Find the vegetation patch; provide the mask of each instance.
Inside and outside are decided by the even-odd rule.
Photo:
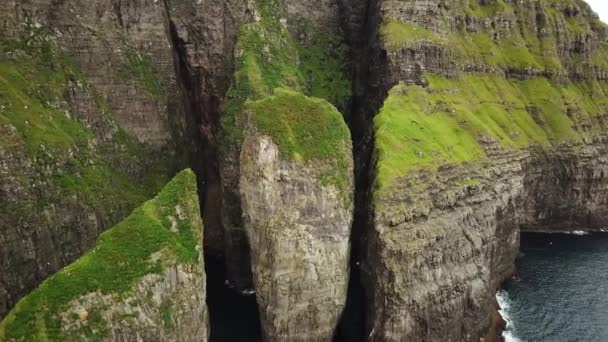
[[[0,124],[14,129],[11,140],[0,142],[0,148],[10,143],[23,145],[35,171],[48,185],[46,192],[37,198],[38,206],[43,208],[49,203],[59,203],[61,199],[76,197],[83,205],[93,208],[102,217],[109,220],[114,211],[130,210],[157,192],[167,181],[172,167],[168,165],[150,165],[145,177],[133,177],[126,172],[125,162],[144,164],[142,157],[150,153],[146,148],[114,125],[108,105],[95,92],[72,60],[60,49],[43,29],[34,29],[23,41],[0,37]],[[74,116],[65,97],[70,87],[95,95],[101,120],[113,127],[114,134],[110,140],[101,142],[94,129]]]
[[[43,282],[38,288],[19,302],[0,325],[0,339],[10,341],[30,340],[34,338],[41,340],[71,340],[71,336],[63,336],[59,316],[69,302],[85,294],[98,291],[117,296],[127,293],[137,281],[147,274],[161,272],[165,266],[165,262],[179,262],[198,266],[200,262],[197,247],[200,243],[202,232],[195,175],[190,169],[180,173],[154,198],[135,210],[127,219],[100,235],[94,247],[77,261],[63,269]],[[152,261],[149,256],[160,251],[163,258],[157,261]],[[97,335],[104,333],[104,329],[95,329],[92,334]],[[95,326],[103,326],[102,322],[94,321]],[[177,206],[182,212],[182,218],[177,212]]]
[[[331,165],[332,171],[322,176],[322,182],[336,185],[341,190],[346,190],[348,165],[347,158],[351,158],[350,145],[350,134],[342,116],[330,102],[343,109],[352,91],[346,60],[347,50],[343,41],[336,35],[315,30],[308,21],[302,20],[293,24],[295,30],[302,31],[295,40],[282,17],[283,7],[272,0],[258,0],[259,21],[242,26],[238,37],[236,69],[233,83],[228,92],[225,110],[222,119],[225,148],[240,150],[246,119],[245,112],[251,112],[257,127],[262,133],[269,135],[278,146],[284,159],[296,162],[322,161]]]
[[[247,103],[247,107],[250,111],[256,127],[260,133],[270,136],[277,145],[284,159],[297,162],[304,162],[319,161],[323,164],[332,163],[328,168],[330,172],[325,175],[327,182],[334,184],[343,192],[348,192],[348,166],[348,160],[351,156],[350,147],[350,132],[341,115],[334,106],[322,99],[308,97],[300,93],[284,89],[278,88],[273,95],[257,101]]]
[[[226,108],[222,120],[226,144],[232,146],[239,145],[242,141],[242,127],[239,116],[242,112],[246,100],[257,100],[273,94],[276,88],[282,88],[300,92],[306,95],[325,99],[338,108],[344,108],[352,90],[350,78],[348,73],[349,67],[346,61],[348,52],[345,43],[335,34],[316,29],[307,21],[303,19],[293,25],[300,32],[301,40],[296,40],[283,21],[283,6],[274,0],[258,0],[257,3],[260,17],[259,21],[243,25],[240,30],[236,48],[237,53],[236,68],[233,82],[227,94]]]
[[[126,46],[126,69],[143,87],[148,93],[154,97],[160,97],[163,92],[162,84],[161,83],[157,76],[157,72],[154,67],[148,56],[142,54],[133,48]]]
[[[577,8],[581,3],[567,0],[548,0],[541,10],[533,11],[516,10],[503,0],[495,0],[482,5],[476,0],[457,0],[450,4],[450,14],[466,17],[466,21],[479,22],[477,31],[472,30],[470,26],[462,24],[455,29],[449,18],[442,18],[431,27],[424,27],[414,23],[389,20],[381,25],[381,34],[387,49],[394,51],[425,42],[433,43],[445,49],[455,63],[462,65],[475,65],[495,67],[507,70],[522,70],[527,69],[544,70],[554,73],[564,72],[566,64],[580,65],[587,68],[600,67],[604,70],[608,69],[606,58],[602,58],[608,51],[608,44],[606,40],[606,24],[578,15],[567,16],[564,8]],[[590,60],[586,53],[571,53],[567,56],[560,52],[556,42],[558,38],[562,40],[588,39],[592,35],[598,36],[599,46],[594,46]],[[511,27],[507,28],[496,25],[490,30],[485,27],[492,19],[492,25],[506,19],[521,27]],[[540,33],[532,28],[539,24],[538,29],[549,33]]]
[[[486,158],[481,141],[485,137],[495,140],[503,149],[521,149],[531,144],[550,145],[598,133],[592,130],[581,130],[576,128],[579,124],[591,122],[605,113],[608,108],[608,83],[596,81],[558,85],[543,77],[526,80],[509,80],[497,75],[482,75],[468,74],[456,79],[449,79],[432,74],[427,74],[428,87],[398,85],[392,89],[381,110],[375,119],[376,135],[376,146],[378,155],[377,176],[378,188],[386,188],[397,178],[417,169],[432,168],[449,163],[458,163]]]
[[[421,26],[416,24],[397,21],[389,21],[382,26],[381,33],[384,41],[388,48],[393,49],[397,49],[404,46],[409,46],[420,42],[424,40],[434,42],[439,44],[443,44],[447,42],[437,34]]]

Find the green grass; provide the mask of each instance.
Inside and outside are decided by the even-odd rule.
[[[27,40],[12,40],[0,36],[0,124],[14,128],[16,132],[9,141],[0,141],[0,147],[8,144],[25,146],[35,172],[42,174],[49,185],[44,194],[36,198],[40,209],[51,203],[58,203],[59,199],[76,197],[81,204],[93,208],[104,222],[110,222],[116,211],[129,211],[159,190],[167,181],[172,167],[161,163],[150,165],[145,176],[135,178],[125,173],[125,166],[136,162],[144,164],[143,157],[149,153],[147,148],[118,128],[109,141],[99,143],[99,138],[92,127],[88,127],[71,113],[71,108],[65,98],[70,84],[95,96],[95,91],[88,83],[78,68],[65,53],[47,38],[43,30],[32,33]],[[109,108],[101,98],[96,98],[100,117],[108,123],[113,122]]]
[[[468,31],[464,25],[455,29],[447,18],[441,18],[430,27],[425,27],[414,23],[389,20],[383,23],[380,29],[386,49],[393,51],[414,46],[424,41],[433,43],[443,48],[451,54],[451,61],[461,65],[482,65],[504,69],[519,70],[528,69],[545,70],[556,73],[564,72],[564,66],[572,63],[590,68],[596,65],[608,71],[606,59],[606,24],[579,15],[566,18],[563,11],[566,6],[575,7],[581,3],[569,0],[549,0],[545,2],[542,12],[517,10],[502,0],[498,0],[486,5],[480,5],[477,0],[456,0],[450,3],[450,13],[474,17],[481,22],[489,17],[503,16],[513,18],[519,25],[511,29],[505,29],[499,26],[495,29],[489,30],[482,27],[476,32]],[[600,46],[594,49],[590,59],[586,55],[560,56],[556,42],[558,38],[562,40],[573,40],[578,36],[592,34],[599,35]],[[566,29],[548,35],[540,34],[532,29],[541,16],[547,28],[562,27]]]
[[[308,161],[316,159],[330,159],[337,155],[337,151],[344,151],[346,146],[350,143],[350,133],[341,115],[333,106],[323,99],[312,98],[296,92],[278,88],[273,95],[247,104],[247,108],[251,111],[257,127],[261,133],[269,135],[279,147],[284,158],[293,161]]]
[[[172,319],[172,312],[171,305],[168,303],[163,303],[160,308],[161,317],[163,324],[164,329],[170,331],[174,329],[174,325]]]
[[[270,136],[279,149],[283,158],[290,161],[309,163],[315,161],[322,165],[330,164],[323,177],[326,182],[334,185],[345,195],[348,191],[348,161],[351,157],[350,147],[351,141],[350,132],[341,115],[334,106],[322,99],[308,97],[300,93],[284,89],[278,88],[273,95],[260,100],[247,103],[247,108],[251,113],[256,127],[260,133]]]
[[[406,23],[398,21],[390,21],[382,25],[381,29],[381,33],[384,42],[389,49],[397,49],[401,47],[415,44],[421,41],[430,41],[440,44],[448,43],[447,41],[435,33],[419,25],[411,23]]]
[[[392,89],[375,121],[378,159],[377,172],[378,188],[387,188],[398,178],[406,175],[413,170],[435,168],[439,165],[477,160],[486,158],[484,151],[478,140],[483,135],[495,138],[504,149],[521,149],[531,144],[550,145],[596,133],[576,131],[574,125],[602,115],[608,108],[608,83],[592,81],[561,86],[541,77],[522,81],[508,80],[496,75],[464,75],[457,79],[448,79],[435,75],[427,74],[428,87],[398,85]]]
[[[300,28],[306,37],[307,44],[298,43],[297,47],[300,59],[299,69],[303,77],[304,85],[304,93],[310,96],[324,99],[331,103],[344,113],[347,110],[346,105],[352,93],[352,84],[349,75],[349,70],[350,66],[347,61],[349,51],[343,40],[336,34],[328,33],[322,30],[317,30],[308,23],[303,23]]]
[[[260,21],[244,25],[240,28],[236,48],[237,54],[234,80],[227,94],[226,108],[221,120],[225,138],[225,143],[229,145],[239,145],[242,141],[242,126],[239,118],[246,100],[256,100],[273,94],[276,88],[290,89],[310,96],[322,98],[332,103],[338,108],[343,109],[352,89],[347,61],[348,51],[344,42],[335,34],[327,33],[322,28],[315,28],[306,20],[296,25],[305,37],[302,42],[295,40],[291,33],[280,21],[283,8],[276,0],[256,0],[262,16]]]
[[[130,47],[126,47],[126,71],[135,78],[149,94],[155,97],[160,97],[163,93],[163,88],[161,83],[157,76],[157,72],[154,67],[148,56],[143,55],[136,50]]]
[[[228,91],[225,111],[222,117],[222,125],[224,132],[225,143],[236,147],[242,143],[242,123],[240,122],[244,104],[247,99],[255,100],[272,94],[275,88],[282,87],[299,91],[303,91],[304,77],[297,68],[298,62],[298,52],[297,47],[288,30],[279,23],[277,19],[270,17],[254,23],[246,24],[241,27],[236,49],[239,53],[236,62],[236,70],[233,83]]]
[[[343,41],[335,34],[327,33],[321,28],[314,28],[306,19],[293,25],[301,33],[297,35],[301,40],[294,39],[291,32],[279,21],[284,8],[273,0],[257,0],[262,20],[242,26],[238,35],[236,69],[233,83],[228,91],[225,111],[222,116],[224,147],[236,153],[240,148],[246,123],[246,109],[254,113],[255,123],[259,130],[272,137],[286,159],[297,162],[322,161],[333,166],[332,172],[325,172],[321,180],[326,184],[334,184],[341,190],[346,191],[348,162],[346,158],[350,158],[350,135],[343,118],[334,106],[344,108],[351,93],[351,85],[346,58],[348,51]]]
[[[171,263],[173,259],[183,263],[199,266],[198,246],[201,242],[202,232],[195,175],[189,169],[177,175],[156,197],[134,210],[132,214],[122,222],[100,235],[94,247],[77,261],[63,269],[43,282],[38,288],[19,302],[0,325],[0,340],[15,341],[36,339],[53,341],[71,339],[71,337],[62,335],[59,316],[69,302],[87,293],[98,291],[119,296],[129,291],[134,284],[146,274],[157,273],[163,270],[166,262]],[[152,262],[149,257],[155,252],[161,252],[163,256],[158,262]],[[168,216],[174,217],[177,221],[177,232],[171,232],[172,222]],[[184,219],[179,219],[176,213],[176,206],[180,206],[184,214]]]

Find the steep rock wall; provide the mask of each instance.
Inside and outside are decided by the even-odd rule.
[[[235,70],[233,79],[226,96],[222,119],[221,168],[223,195],[223,215],[222,222],[225,240],[226,263],[230,279],[238,289],[243,290],[251,287],[251,277],[249,262],[250,253],[242,219],[239,187],[240,167],[239,162],[243,133],[242,108],[247,99],[256,100],[272,94],[275,88],[282,87],[327,100],[340,109],[344,108],[351,91],[349,72],[346,59],[347,48],[340,32],[340,21],[337,13],[338,5],[332,1],[324,1],[320,3],[281,1],[260,1],[248,2],[252,22],[240,27],[234,56]]]
[[[368,298],[367,334],[372,340],[477,341],[486,334],[495,316],[494,291],[513,270],[520,229],[599,229],[605,220],[604,171],[606,95],[605,69],[606,29],[583,1],[485,2],[379,1],[379,45],[369,53],[385,59],[386,100],[375,119],[375,186],[370,207],[373,228],[368,233],[364,252],[363,279]]]
[[[351,88],[346,61],[347,48],[340,32],[337,3],[326,1],[319,3],[280,1],[255,1],[251,10],[253,21],[240,27],[235,53],[235,75],[227,95],[222,121],[222,171],[224,195],[224,228],[227,266],[230,279],[239,290],[252,287],[256,292],[264,336],[269,340],[330,340],[345,303],[349,263],[349,237],[353,211],[351,194],[354,189],[351,138],[342,115],[336,110],[346,107]]]

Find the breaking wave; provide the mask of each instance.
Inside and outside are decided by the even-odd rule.
[[[501,290],[496,293],[496,298],[499,305],[499,312],[501,316],[506,323],[506,327],[502,334],[505,342],[522,342],[519,338],[515,336],[513,322],[512,318],[510,316],[511,303],[507,291]]]

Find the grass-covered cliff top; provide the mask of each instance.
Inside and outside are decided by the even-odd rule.
[[[29,295],[23,298],[0,324],[0,341],[51,341],[70,340],[69,336],[62,336],[60,315],[68,303],[88,293],[99,291],[117,296],[128,293],[133,285],[145,275],[162,271],[167,263],[180,262],[200,267],[200,248],[202,241],[202,225],[200,217],[195,174],[190,170],[185,170],[180,173],[154,198],[133,211],[131,215],[122,222],[100,235],[94,247],[77,261],[50,277]],[[89,331],[91,339],[99,338],[94,331]],[[154,253],[160,253],[160,258],[150,258]],[[102,328],[96,333],[103,333]]]
[[[392,89],[381,110],[375,119],[376,137],[376,147],[378,155],[377,180],[380,189],[390,186],[394,180],[416,169],[432,169],[443,164],[471,161],[486,157],[479,138],[485,136],[494,139],[505,149],[521,149],[531,144],[550,145],[595,133],[601,128],[594,124],[593,119],[606,114],[608,107],[608,82],[589,81],[559,85],[543,77],[532,78],[527,80],[508,80],[501,76],[493,75],[466,74],[456,79],[450,79],[427,73],[428,87],[397,85]]]
[[[272,96],[265,97],[260,100],[247,103],[247,108],[252,112],[252,116],[260,133],[273,137],[273,141],[281,148],[282,155],[286,160],[301,161],[307,161],[318,159],[342,158],[345,154],[349,153],[347,147],[350,140],[350,133],[341,115],[333,105],[321,99],[308,97],[300,93],[282,88],[277,88]]]
[[[608,32],[606,24],[591,15],[586,4],[581,0],[543,0],[537,8],[524,3],[514,4],[501,0],[493,1],[486,5],[480,5],[476,0],[461,0],[451,3],[448,10],[443,10],[426,26],[413,22],[403,22],[396,18],[387,17],[381,27],[381,34],[386,47],[391,51],[429,41],[450,51],[453,62],[463,65],[482,65],[507,69],[527,69],[546,70],[552,72],[563,72],[566,68],[579,67],[583,65],[608,70],[608,61],[605,57],[608,53]],[[589,51],[577,51],[577,45],[583,43],[588,44]],[[595,39],[596,43],[589,43]]]
[[[344,194],[349,193],[348,183],[350,158],[352,158],[350,132],[342,116],[333,105],[322,99],[309,97],[297,92],[281,88],[277,88],[272,96],[265,97],[260,100],[247,102],[246,107],[251,114],[258,132],[270,136],[275,144],[279,147],[282,157],[286,160],[297,162],[306,162],[323,161],[323,166],[330,165],[323,173],[323,183],[333,184]]]
[[[323,28],[317,28],[305,19],[288,23],[283,15],[282,5],[270,0],[259,0],[257,12],[259,20],[241,27],[236,48],[237,54],[235,77],[227,96],[226,110],[222,121],[225,137],[225,145],[231,148],[241,145],[247,116],[251,114],[255,125],[259,131],[270,136],[286,160],[305,163],[321,160],[325,166],[328,161],[333,165],[331,172],[325,172],[323,179],[345,191],[347,162],[350,157],[350,133],[343,118],[335,107],[343,108],[352,90],[346,62],[346,47],[336,33],[328,32]],[[291,30],[299,30],[305,36],[295,40]],[[294,24],[299,27],[287,27]]]

